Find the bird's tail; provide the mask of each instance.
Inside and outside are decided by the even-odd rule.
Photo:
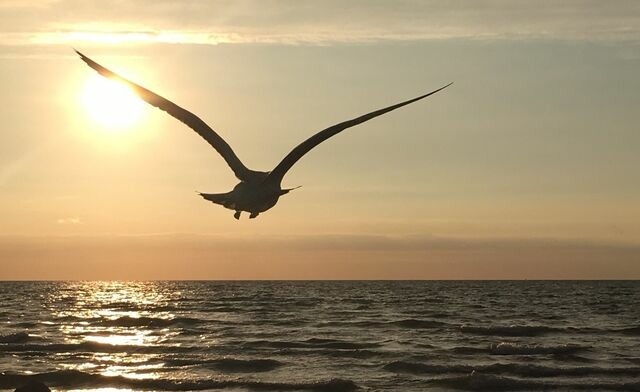
[[[214,203],[222,205],[226,207],[232,203],[232,201],[230,197],[230,193],[213,193],[215,194],[196,192],[205,199]]]

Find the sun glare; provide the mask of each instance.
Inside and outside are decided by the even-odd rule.
[[[144,102],[140,99],[124,84],[109,80],[97,75],[93,75],[87,80],[80,96],[81,101],[91,119],[108,130],[117,131],[124,131],[132,128],[132,126],[140,121],[144,112]]]

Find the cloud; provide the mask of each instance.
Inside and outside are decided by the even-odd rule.
[[[9,2],[0,7],[0,42],[13,44],[93,42],[102,43],[184,43],[207,44],[252,42],[298,44],[304,43],[323,44],[361,42],[423,40],[460,38],[467,39],[548,39],[602,41],[640,41],[640,3],[636,1],[518,1],[491,0],[482,2],[469,0],[451,1],[438,0],[424,1],[295,1],[184,1],[178,2],[165,0],[88,2],[77,0]]]
[[[56,222],[61,225],[79,225],[83,223],[80,218],[76,217],[70,217],[66,218],[58,218]]]
[[[131,236],[0,236],[0,259],[4,265],[0,272],[0,279],[525,279],[640,279],[640,245],[553,239],[472,239],[438,238],[421,235],[411,236],[352,235],[346,234],[326,235],[274,236],[171,234]]]

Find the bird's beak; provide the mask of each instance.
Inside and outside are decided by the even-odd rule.
[[[280,197],[281,196],[288,193],[293,190],[300,188],[302,186],[297,186],[297,187],[286,189],[281,189],[280,193]]]

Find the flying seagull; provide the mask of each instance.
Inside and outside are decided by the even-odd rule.
[[[123,83],[133,90],[139,97],[151,105],[161,109],[190,127],[210,144],[223,158],[240,181],[231,192],[223,193],[198,193],[205,199],[235,211],[234,218],[239,219],[242,211],[249,212],[250,218],[254,218],[276,205],[280,197],[297,188],[282,189],[281,184],[284,176],[291,167],[307,153],[319,144],[342,131],[409,104],[425,98],[438,92],[451,85],[452,83],[420,96],[331,126],[315,134],[297,146],[272,170],[267,172],[252,170],[245,166],[224,139],[196,115],[147,89],[128,80],[107,69],[76,50],[76,52],[85,63],[103,76]]]

